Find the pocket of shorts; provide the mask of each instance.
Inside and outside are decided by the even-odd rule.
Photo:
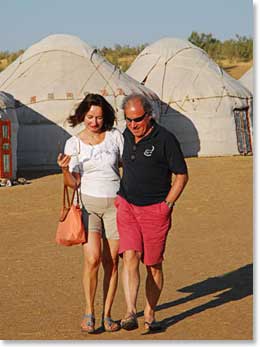
[[[171,212],[171,208],[169,208],[169,207],[165,202],[166,201],[161,202],[160,208],[161,206],[161,212],[165,214],[166,212],[166,214],[170,214]]]

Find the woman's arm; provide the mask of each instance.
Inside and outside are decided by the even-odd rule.
[[[78,187],[80,184],[80,174],[75,172],[72,172],[72,174],[69,170],[69,164],[71,157],[68,155],[64,155],[60,153],[58,156],[57,161],[58,164],[61,168],[63,174],[64,182],[65,185],[70,187],[74,189]]]

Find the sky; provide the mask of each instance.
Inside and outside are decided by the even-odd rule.
[[[216,38],[222,41],[227,39],[236,38],[236,34],[249,37],[254,37],[254,27],[253,20],[255,7],[260,0],[127,0],[9,0],[0,0],[1,11],[0,50],[12,52],[29,47],[40,40],[51,34],[69,34],[77,36],[91,46],[99,48],[105,47],[112,47],[116,44],[134,46],[153,42],[165,37],[188,39],[193,30],[201,33],[211,34]]]

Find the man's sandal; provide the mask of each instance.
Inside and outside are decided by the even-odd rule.
[[[91,334],[95,332],[95,318],[93,314],[84,314],[83,319],[81,323],[81,331],[87,333]]]
[[[137,318],[135,314],[131,314],[126,318],[122,319],[120,324],[122,329],[129,330],[127,331],[133,330],[138,328],[138,322]]]
[[[102,328],[107,332],[113,332],[117,331],[121,328],[119,324],[110,317],[103,317],[102,320],[101,325],[102,323]]]
[[[145,321],[144,324],[146,327],[144,329],[144,333],[148,333],[155,332],[163,331],[163,327],[160,322],[158,322],[154,320],[151,322],[149,322]]]

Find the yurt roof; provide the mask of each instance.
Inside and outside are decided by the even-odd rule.
[[[85,57],[89,58],[95,49],[91,47],[86,43],[76,36],[63,34],[54,34],[56,35],[51,35],[34,44],[25,51],[21,58],[21,62],[25,61],[25,60],[29,59],[38,54],[46,53],[50,51],[62,51],[71,53],[78,56]]]
[[[240,83],[230,76],[224,71],[208,56],[206,52],[191,43],[192,42],[174,38],[164,38],[148,46],[140,53],[127,71],[127,74],[134,78],[158,94],[161,99],[168,104],[172,105],[183,106],[195,100],[207,100],[211,98],[217,99],[227,97],[235,98],[234,103],[234,107],[239,107],[244,103],[244,99],[253,96]]]
[[[243,85],[244,86],[252,93],[253,93],[253,67],[251,67],[246,73],[242,75],[242,76],[239,80]]]
[[[11,94],[23,104],[30,107],[56,121],[61,122],[60,116],[63,119],[73,111],[76,102],[80,102],[87,93],[98,93],[106,97],[113,106],[117,112],[120,108],[123,97],[133,92],[145,94],[157,104],[159,104],[159,100],[155,93],[151,91],[121,71],[111,64],[94,49],[78,37],[70,35],[57,34],[46,37],[30,47],[0,74],[0,89],[5,91]],[[48,101],[52,102],[57,101],[55,105],[55,109],[50,110]],[[58,102],[62,107],[62,113],[57,111],[58,107]],[[64,101],[67,101],[66,107],[64,109]]]

